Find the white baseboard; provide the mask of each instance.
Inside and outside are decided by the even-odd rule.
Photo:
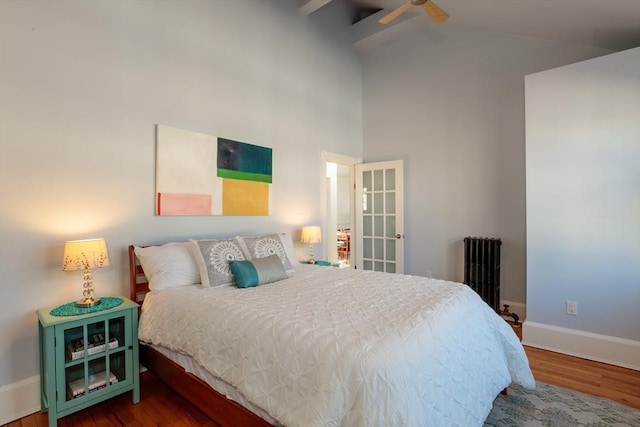
[[[0,425],[3,425],[23,417],[34,413],[40,411],[40,381],[39,376],[34,376],[17,382],[0,387]]]
[[[614,365],[636,370],[640,370],[640,341],[636,341],[581,331],[533,322],[525,321],[523,325],[523,344],[530,346]]]

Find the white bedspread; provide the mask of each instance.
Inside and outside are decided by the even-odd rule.
[[[190,355],[211,373],[234,385],[251,401],[286,426],[481,426],[489,413],[496,395],[512,382],[531,388],[536,387],[524,350],[508,324],[497,315],[467,286],[438,280],[357,270],[300,265],[292,278],[255,288],[239,289],[231,286],[209,289],[192,286],[168,289],[148,294],[142,308],[139,330],[141,340]]]

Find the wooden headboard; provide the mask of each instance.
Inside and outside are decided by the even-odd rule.
[[[150,290],[148,281],[140,264],[135,254],[135,245],[130,245],[128,249],[129,257],[130,283],[130,299],[138,304],[142,304],[145,296]]]

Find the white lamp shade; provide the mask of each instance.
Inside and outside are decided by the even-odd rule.
[[[95,268],[105,267],[110,265],[105,239],[100,238],[93,239],[70,241],[65,242],[63,261],[63,271],[84,270]]]
[[[320,227],[316,226],[306,226],[302,228],[301,238],[301,242],[310,244],[319,243],[322,241],[321,236],[321,231]]]

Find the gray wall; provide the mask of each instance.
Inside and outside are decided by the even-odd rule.
[[[527,227],[528,279],[527,283],[528,321],[639,341],[640,333],[640,48],[631,50],[531,75],[526,77],[527,163]],[[578,302],[578,316],[565,315],[566,300]]]
[[[297,3],[278,0],[206,1],[0,1],[0,349],[0,386],[38,374],[36,309],[79,299],[83,272],[61,272],[63,243],[69,239],[105,237],[113,265],[94,271],[94,284],[98,295],[128,294],[126,245],[154,243],[198,237],[299,229],[303,224],[320,223],[320,149],[360,158],[362,145],[362,74],[360,58],[353,52],[332,4],[310,18],[298,13]],[[270,217],[154,217],[155,133],[156,123],[274,148],[273,209]]]
[[[503,241],[502,299],[525,303],[526,246],[525,235],[525,158],[524,75],[606,54],[605,50],[526,38],[466,31],[449,26],[431,26],[366,52],[364,58],[364,142],[363,153],[365,161],[405,159],[405,272],[424,276],[428,268],[434,277],[461,281],[463,277],[462,239],[467,235],[501,237]]]

